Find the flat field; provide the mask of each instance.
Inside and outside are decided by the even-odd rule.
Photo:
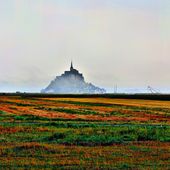
[[[0,96],[0,169],[79,169],[132,169],[137,170],[139,169],[170,170],[170,101],[130,99],[89,98],[58,98],[56,97],[50,98],[10,96]]]

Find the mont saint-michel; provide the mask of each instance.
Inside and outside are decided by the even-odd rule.
[[[98,94],[105,93],[106,91],[105,89],[97,87],[91,83],[89,83],[85,82],[85,80],[83,74],[79,73],[79,71],[75,69],[74,70],[73,63],[71,62],[70,70],[69,71],[65,71],[61,76],[56,76],[56,78],[52,81],[51,82],[45,89],[41,90],[41,93],[48,93],[65,94],[81,94],[85,93],[90,94]]]

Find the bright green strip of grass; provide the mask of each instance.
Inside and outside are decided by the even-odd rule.
[[[70,131],[61,132],[58,132],[44,139],[47,142],[54,142],[62,144],[71,145],[82,145],[86,146],[106,145],[111,145],[115,143],[122,143],[132,141],[159,141],[166,142],[170,141],[170,127],[154,127],[150,126],[146,127],[135,127],[131,126],[133,127],[115,127],[101,128],[103,127],[97,128],[85,128],[76,130],[70,129]]]
[[[81,123],[71,122],[73,123],[56,122],[56,124],[52,125],[44,123],[36,124],[15,124],[9,126],[5,125],[4,128],[12,127],[14,128],[19,126],[19,131],[9,132],[8,131],[0,135],[0,142],[36,142],[55,143],[69,145],[81,145],[86,146],[107,145],[111,145],[115,143],[121,143],[133,141],[155,141],[170,142],[170,126],[142,126],[138,125],[134,126],[133,125],[115,126],[98,126],[96,122],[96,124],[91,124],[88,128],[87,124],[83,126]],[[45,126],[49,131],[38,131],[38,128],[44,128]],[[22,132],[20,129],[23,129]],[[24,129],[26,130],[24,133]]]
[[[2,111],[0,111],[0,120],[2,121],[9,120],[13,119],[11,120],[15,121],[13,120],[18,121],[35,121],[44,120],[48,121],[51,119],[47,118],[38,116],[28,114],[20,115],[10,114],[6,112]]]

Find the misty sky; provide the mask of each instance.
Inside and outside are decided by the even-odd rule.
[[[120,87],[145,87],[149,85],[158,88],[165,87],[169,87],[170,83],[170,0],[0,0],[0,91],[39,91],[47,86],[52,79],[69,69],[71,60],[73,60],[74,66],[84,74],[85,80],[101,87],[113,87],[115,83]]]

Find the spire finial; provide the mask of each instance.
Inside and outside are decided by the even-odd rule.
[[[74,69],[73,68],[73,62],[71,60],[71,65],[70,70]]]

